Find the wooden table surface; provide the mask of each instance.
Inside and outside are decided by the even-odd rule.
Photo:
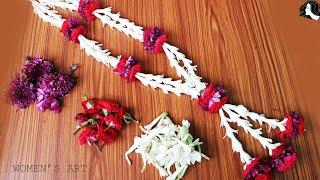
[[[165,95],[159,90],[154,91],[138,82],[129,84],[122,80],[110,69],[97,62],[79,49],[79,45],[67,41],[57,28],[53,27],[39,19],[37,15],[33,14],[31,5],[28,1],[14,0],[6,2],[1,13],[1,94],[0,168],[1,179],[159,179],[159,173],[152,167],[148,167],[144,173],[139,173],[143,162],[137,154],[130,155],[134,163],[130,168],[124,158],[124,153],[133,142],[133,137],[141,133],[137,124],[130,124],[122,131],[119,139],[99,152],[93,147],[79,145],[77,136],[72,134],[75,127],[74,116],[82,110],[80,102],[84,93],[91,97],[109,99],[120,103],[129,108],[131,114],[140,120],[142,125],[146,124],[162,112],[167,111],[175,123],[181,123],[183,118],[190,120],[193,134],[204,142],[204,152],[212,158],[208,161],[203,161],[188,169],[184,179],[241,179],[242,165],[237,154],[232,154],[230,139],[223,139],[226,130],[220,127],[219,117],[203,111],[197,106],[197,102],[186,96],[177,97],[173,94]],[[169,37],[167,41],[178,46],[198,67],[198,74],[208,81],[216,82],[225,86],[230,96],[230,103],[243,104],[253,111],[264,113],[270,117],[282,118],[285,113],[295,110],[303,114],[306,121],[307,132],[292,143],[300,156],[296,167],[284,174],[276,174],[274,179],[320,179],[320,152],[319,75],[319,22],[305,19],[299,16],[298,10],[303,1],[254,0],[242,1],[214,0],[106,0],[102,4],[113,7],[114,11],[144,27],[157,26],[164,28]],[[79,78],[76,88],[64,100],[65,104],[61,113],[57,115],[52,112],[39,113],[33,105],[24,110],[16,111],[15,107],[9,105],[4,95],[10,77],[20,70],[24,62],[24,56],[37,54],[52,60],[61,69],[65,69],[73,63],[78,63],[80,67],[75,75]],[[141,61],[145,72],[163,74],[176,78],[175,71],[171,68],[164,54],[152,55],[145,53],[142,44],[109,27],[103,27],[98,20],[88,25],[89,31],[88,37],[102,43],[115,55],[132,55]],[[252,138],[240,130],[241,140],[248,151],[254,155],[264,155],[268,153]],[[44,172],[15,172],[13,167],[17,165],[46,165],[50,167]],[[58,10],[66,16],[77,16],[77,14]]]

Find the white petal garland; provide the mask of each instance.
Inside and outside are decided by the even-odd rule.
[[[248,110],[245,108],[239,108],[236,106],[228,104],[225,104],[219,111],[221,118],[229,122],[233,122],[237,124],[238,126],[243,128],[245,132],[250,134],[253,138],[257,139],[263,147],[269,150],[269,155],[272,155],[272,151],[276,148],[282,144],[280,143],[273,143],[272,139],[266,138],[262,136],[263,132],[262,134],[261,128],[257,129],[253,129],[252,127],[253,125],[246,119],[248,118],[245,113]],[[224,115],[225,112],[229,117],[229,118],[225,116]]]
[[[175,68],[179,77],[184,77],[188,85],[192,88],[196,88],[197,89],[199,96],[201,91],[205,89],[206,85],[205,83],[201,81],[202,78],[196,75],[197,67],[192,65],[192,61],[189,59],[187,59],[185,55],[178,51],[180,49],[166,43],[163,46],[163,50],[164,50],[170,62],[171,66]],[[128,36],[140,41],[143,42],[143,28],[128,20],[120,17],[120,13],[112,13],[111,7],[96,10],[92,13],[102,22],[103,25],[107,25],[120,31],[124,33]],[[75,11],[76,9],[68,8],[72,2],[72,6],[80,5],[78,4],[80,3],[76,0],[62,1],[64,0],[41,0],[47,2],[51,6],[56,6],[62,8],[66,10]],[[179,63],[181,61],[183,62],[183,66],[180,66]],[[57,1],[59,3],[54,3]]]
[[[93,14],[99,19],[100,19],[103,25],[107,25],[106,24],[112,28],[115,28],[121,32],[125,33],[128,36],[140,41],[141,42],[143,42],[143,28],[134,24],[135,23],[131,22],[127,19],[122,18],[120,17],[120,13],[115,14],[111,12],[111,7],[108,8],[100,9],[95,10]]]
[[[194,98],[197,98],[199,94],[194,88],[190,88],[186,83],[184,83],[180,80],[174,81],[170,78],[166,78],[161,75],[155,75],[157,76],[151,74],[137,73],[136,78],[142,82],[145,86],[149,86],[153,88],[160,88],[164,93],[172,92],[178,95],[183,94],[189,95]],[[80,48],[85,50],[86,54],[92,57],[99,62],[101,62],[108,67],[111,65],[114,69],[118,63],[121,56],[113,57],[108,49],[102,49],[102,45],[95,41],[88,39],[81,35],[78,38],[80,44]],[[34,12],[42,19],[46,22],[48,22],[57,27],[60,28],[65,20],[59,15],[57,11],[53,10],[53,9],[43,2],[39,2],[35,0],[31,0],[32,4],[34,8]]]
[[[168,176],[168,179],[172,179],[181,178],[189,165],[200,161],[202,157],[206,157],[200,152],[195,150],[195,146],[202,144],[198,139],[186,142],[191,136],[188,130],[190,125],[187,121],[183,121],[183,126],[175,126],[167,116],[167,114],[163,114],[148,125],[140,129],[145,133],[140,137],[135,138],[133,146],[127,151],[125,156],[129,163],[128,154],[134,151],[141,154],[144,165],[142,169],[143,171],[147,164],[153,164],[159,171],[161,176]],[[269,125],[269,131],[272,129],[278,129],[282,132],[286,130],[285,126],[287,119],[281,121],[276,119],[270,119],[261,114],[251,112],[241,104],[237,106],[229,104],[225,104],[220,108],[219,113],[221,120],[221,126],[225,127],[226,131],[226,137],[230,137],[233,151],[239,153],[241,161],[246,167],[253,159],[244,149],[241,143],[236,137],[238,130],[231,128],[230,123],[235,123],[254,138],[266,149],[268,149],[270,156],[274,149],[281,145],[281,143],[274,143],[271,139],[264,137],[261,128],[255,129],[249,120],[257,122],[261,125],[265,123]],[[136,74],[136,78],[146,86],[160,89],[166,94],[171,92],[177,95],[186,94],[195,99],[198,98],[206,87],[206,83],[202,82],[202,78],[196,75],[197,70],[197,66],[192,65],[192,61],[180,52],[178,48],[167,43],[163,43],[163,49],[170,62],[170,65],[175,68],[179,77],[183,77],[186,81],[178,80],[175,81],[170,78],[166,78],[162,75],[158,75],[139,73]],[[43,20],[61,29],[64,20],[52,7],[58,7],[73,11],[77,10],[79,4],[79,0],[31,0],[35,13]],[[105,24],[122,32],[129,36],[142,42],[143,40],[143,28],[126,19],[120,17],[119,13],[115,14],[111,12],[111,8],[96,9],[93,14]],[[112,57],[108,49],[102,49],[102,45],[81,35],[78,38],[80,44],[80,48],[99,62],[107,66],[116,67],[121,57]],[[173,173],[169,170],[174,164],[176,171]],[[175,158],[177,152],[182,158]],[[182,137],[181,130],[185,131]]]

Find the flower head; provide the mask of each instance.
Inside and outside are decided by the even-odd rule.
[[[81,102],[82,105],[86,113],[81,113],[76,116],[76,121],[77,127],[74,134],[75,134],[80,130],[84,128],[89,128],[91,129],[90,133],[88,129],[86,130],[87,132],[81,135],[80,139],[80,143],[86,143],[88,138],[84,138],[89,134],[91,136],[90,140],[95,142],[94,146],[95,145],[100,144],[105,145],[114,141],[117,137],[123,125],[123,121],[128,122],[134,120],[126,111],[126,109],[119,104],[109,101],[103,100],[89,99],[85,96],[85,100]],[[102,148],[95,146],[100,150]]]
[[[80,145],[87,144],[89,144],[94,143],[98,141],[97,130],[96,128],[89,127],[85,127],[81,133],[80,132],[79,139]]]
[[[304,124],[304,118],[300,115],[294,112],[290,114],[286,114],[285,118],[287,119],[285,126],[285,131],[281,132],[280,134],[280,138],[283,139],[287,138],[291,138],[295,139],[299,135],[303,133],[304,133],[305,129]]]
[[[141,71],[141,67],[140,63],[131,56],[129,58],[125,57],[122,57],[117,65],[116,69],[114,71],[118,73],[121,77],[121,78],[125,79],[129,82],[135,81],[136,79],[135,77],[136,73],[137,73]]]
[[[255,158],[245,169],[243,172],[244,179],[247,180],[270,180],[271,178],[271,168],[265,159],[257,158]]]
[[[144,49],[148,51],[150,53],[159,53],[163,52],[163,50],[162,45],[166,42],[167,38],[167,37],[163,30],[159,28],[155,27],[151,28],[149,28],[144,31]]]
[[[97,136],[100,141],[105,145],[106,144],[108,144],[114,141],[117,137],[119,133],[119,131],[113,128],[106,127],[102,126],[99,126],[98,129]]]
[[[86,18],[86,20],[91,21],[95,19],[96,18],[93,14],[93,13],[95,10],[100,8],[101,6],[100,2],[96,0],[80,0],[79,4],[78,11],[81,16]]]
[[[76,79],[69,74],[59,73],[58,73],[56,77],[55,84],[56,93],[58,97],[62,97],[67,95],[68,94],[69,94],[76,84]]]
[[[228,98],[225,94],[226,91],[221,87],[214,87],[216,86],[212,83],[207,86],[202,95],[199,99],[199,103],[200,107],[204,110],[209,111],[212,113],[217,113],[222,106],[226,103]]]
[[[36,107],[40,112],[44,112],[47,109],[53,110],[56,114],[57,113],[61,112],[61,107],[60,100],[41,89],[39,87],[37,90],[37,98],[35,104],[36,102]]]
[[[41,76],[55,72],[55,68],[52,62],[51,61],[43,60],[41,59],[39,55],[37,55],[32,59],[28,59],[27,63],[24,66],[22,70],[22,71],[27,77],[27,78],[33,82],[36,82]]]
[[[36,89],[34,85],[32,84],[30,80],[29,80],[24,76],[20,74],[18,74],[10,83],[8,89],[8,96],[12,104],[13,104],[18,108],[25,108],[35,101],[36,97]]]
[[[292,168],[294,166],[295,166],[297,160],[297,156],[296,153],[291,145],[281,145],[272,151],[272,167],[276,170],[280,172],[282,172]]]
[[[68,40],[71,40],[75,42],[75,43],[79,43],[78,36],[81,35],[86,35],[86,28],[80,24],[78,20],[74,18],[69,18],[65,20],[61,28],[61,31],[65,36]]]

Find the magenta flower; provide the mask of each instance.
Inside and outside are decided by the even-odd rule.
[[[27,77],[27,78],[33,82],[37,81],[39,78],[45,74],[49,74],[55,72],[55,68],[52,62],[51,61],[43,60],[41,59],[39,55],[37,55],[33,58],[35,59],[28,59],[28,61],[24,66],[22,71]]]
[[[36,90],[34,85],[24,76],[20,74],[18,74],[10,83],[8,90],[8,95],[11,102],[14,105],[18,108],[25,108],[35,101],[36,97]]]

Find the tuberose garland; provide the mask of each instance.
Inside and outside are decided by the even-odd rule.
[[[290,144],[285,141],[289,138],[295,138],[304,132],[304,121],[303,117],[295,113],[290,113],[286,114],[283,120],[268,118],[261,114],[251,112],[242,105],[237,105],[227,104],[228,98],[225,91],[222,86],[217,86],[213,83],[208,83],[202,82],[202,78],[196,75],[197,67],[176,47],[167,43],[167,37],[162,29],[154,27],[143,30],[143,28],[126,19],[120,17],[119,13],[115,14],[111,12],[111,8],[101,8],[100,2],[93,0],[32,0],[34,11],[41,19],[59,28],[68,39],[80,44],[80,48],[85,50],[87,54],[93,56],[97,61],[114,68],[116,73],[129,82],[137,80],[141,81],[145,85],[160,89],[165,93],[171,92],[178,95],[185,94],[190,96],[194,99],[198,99],[201,108],[214,114],[219,113],[221,120],[221,126],[225,127],[226,131],[226,137],[230,138],[233,151],[240,153],[240,159],[244,166],[243,174],[245,179],[271,178],[271,173],[274,171],[282,172],[292,167],[296,161],[296,153]],[[107,25],[120,31],[144,44],[144,49],[150,53],[165,53],[172,67],[176,69],[177,74],[185,80],[180,80],[174,81],[170,78],[166,78],[162,75],[145,74],[141,72],[141,64],[131,56],[129,57],[120,56],[116,57],[111,56],[109,50],[103,48],[95,41],[86,38],[86,29],[75,19],[64,19],[52,7],[59,7],[66,10],[77,11],[90,22],[96,18],[100,19],[103,25]],[[263,147],[269,151],[269,157],[258,157],[254,158],[245,151],[241,143],[235,135],[239,131],[230,127],[230,123],[235,123],[239,127],[243,128],[247,133],[260,142]],[[280,139],[285,143],[274,143],[272,139],[264,137],[261,128],[253,128],[251,121],[256,122],[268,124],[271,129],[280,129]]]

